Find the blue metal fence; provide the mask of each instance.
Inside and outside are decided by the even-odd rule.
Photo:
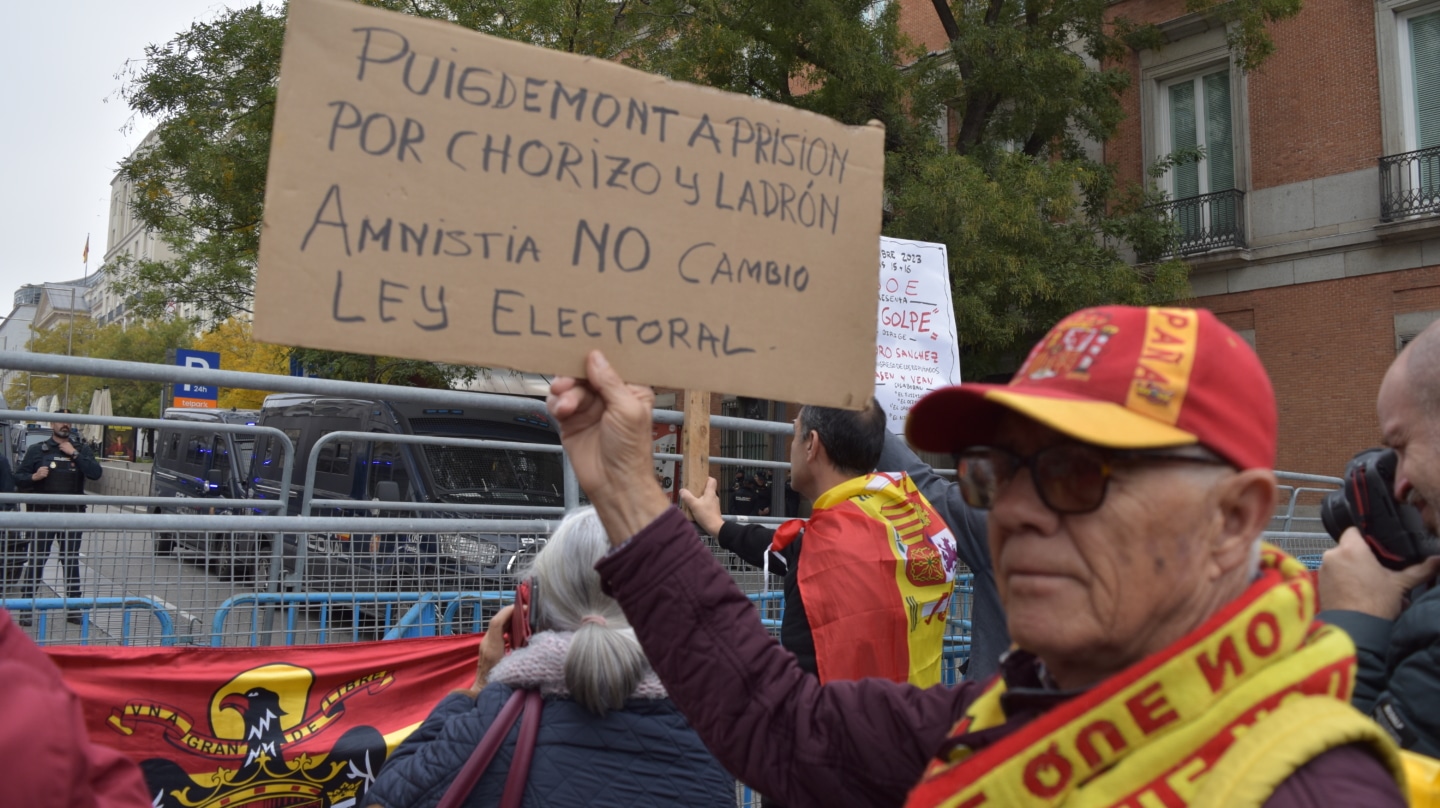
[[[81,616],[79,645],[90,645],[92,620],[96,612],[116,610],[120,612],[121,624],[118,640],[121,645],[135,645],[136,635],[135,615],[139,612],[154,621],[144,638],[146,645],[174,646],[177,639],[174,622],[164,605],[151,598],[138,596],[121,597],[46,598],[0,598],[0,604],[22,625],[34,622],[38,636],[46,636],[50,619],[58,613],[63,620],[73,614]]]

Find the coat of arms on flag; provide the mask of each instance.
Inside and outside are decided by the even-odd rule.
[[[472,635],[338,645],[259,648],[129,648],[61,647],[47,649],[70,685],[82,698],[91,739],[127,753],[140,764],[156,808],[349,808],[359,805],[387,756],[445,694],[473,683],[478,639]]]

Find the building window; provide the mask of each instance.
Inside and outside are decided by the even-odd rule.
[[[1140,109],[1144,170],[1180,150],[1203,147],[1205,159],[1172,168],[1159,180],[1159,188],[1170,198],[1160,210],[1180,226],[1180,238],[1171,255],[1194,255],[1214,250],[1232,250],[1246,247],[1246,216],[1243,202],[1250,175],[1248,138],[1247,73],[1234,67],[1225,24],[1203,14],[1187,14],[1158,26],[1165,44],[1159,47],[1140,50]]]
[[[1171,167],[1164,176],[1163,188],[1172,200],[1164,208],[1180,227],[1179,254],[1191,254],[1214,249],[1244,247],[1242,197],[1238,190],[1236,116],[1231,68],[1227,63],[1157,81],[1154,114],[1156,159],[1183,152],[1198,151],[1201,156]]]
[[[1427,310],[1394,315],[1395,347],[1397,354],[1401,351],[1423,331],[1440,317],[1440,311],[1434,310]]]
[[[1380,158],[1381,182],[1381,220],[1387,222],[1440,213],[1440,2],[1412,0],[1377,0],[1377,49],[1381,91],[1383,152]]]
[[[1440,145],[1440,9],[1433,8],[1401,16],[1399,28],[1401,57],[1400,61],[1401,95],[1404,112],[1403,118],[1406,152]]]
[[[1174,167],[1166,174],[1167,188],[1173,198],[1181,199],[1235,188],[1234,138],[1229,68],[1165,82],[1162,88],[1161,142],[1165,155],[1198,147],[1204,151],[1203,159]]]

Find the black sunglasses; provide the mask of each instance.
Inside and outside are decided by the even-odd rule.
[[[957,474],[963,498],[973,508],[990,509],[1002,489],[1010,483],[1021,468],[1028,468],[1041,501],[1050,509],[1061,514],[1084,514],[1098,509],[1104,502],[1116,465],[1153,462],[1173,462],[1228,466],[1229,462],[1217,457],[1144,450],[1113,450],[1080,443],[1065,443],[1048,447],[1023,457],[1004,448],[983,446],[969,448],[957,456]]]

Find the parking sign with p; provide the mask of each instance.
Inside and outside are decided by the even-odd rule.
[[[173,406],[187,408],[216,408],[218,404],[218,387],[187,383],[175,383],[173,387]],[[207,369],[220,369],[220,354],[213,352],[179,349],[175,351],[175,361],[178,366],[190,368]]]

